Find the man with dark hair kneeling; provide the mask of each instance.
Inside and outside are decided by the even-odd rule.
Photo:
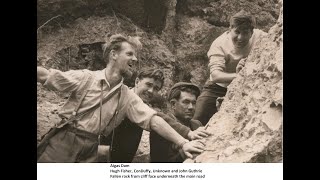
[[[172,112],[169,115],[169,117],[182,124],[188,127],[192,130],[198,130],[198,132],[202,132],[194,139],[200,139],[207,136],[211,134],[205,130],[200,121],[192,119],[195,109],[196,100],[200,93],[200,89],[195,85],[191,83],[179,82],[174,85],[170,90],[168,94],[168,100],[170,103]],[[178,147],[172,143],[166,140],[156,133],[153,130],[150,134],[150,150],[151,162],[183,162],[186,158]]]

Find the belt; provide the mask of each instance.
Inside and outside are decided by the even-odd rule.
[[[65,128],[66,131],[72,132],[77,135],[80,136],[88,138],[93,140],[97,140],[98,142],[98,137],[99,137],[98,135],[90,132],[87,132],[87,131],[76,128],[68,124],[69,125],[66,125],[62,128]]]

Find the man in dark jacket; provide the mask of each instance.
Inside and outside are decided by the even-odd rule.
[[[109,135],[106,139],[103,139],[102,144],[105,145],[111,145],[110,157],[103,157],[108,156],[103,150],[102,148],[109,148],[107,147],[100,146],[102,155],[101,162],[106,161],[102,158],[109,158],[109,161],[114,162],[131,162],[135,155],[139,145],[143,131],[143,129],[136,124],[132,122],[126,117],[122,123],[114,130],[114,133]],[[147,104],[151,107],[149,103],[157,92],[162,88],[164,81],[164,76],[163,72],[159,69],[148,68],[141,70],[135,80],[135,86],[131,90],[141,98],[143,102]]]
[[[185,126],[189,127],[192,131],[199,130],[204,133],[202,135],[197,137],[196,139],[200,139],[207,136],[211,134],[203,129],[204,128],[200,121],[191,119],[194,116],[196,100],[200,93],[200,89],[195,85],[191,83],[179,82],[174,85],[170,90],[168,96],[168,100],[170,103],[172,111],[169,115],[170,118],[174,119],[178,122]],[[151,162],[183,162],[186,157],[180,151],[178,147],[172,143],[166,140],[159,135],[155,132],[151,130],[150,137],[150,150]]]

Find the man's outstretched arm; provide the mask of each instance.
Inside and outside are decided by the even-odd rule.
[[[182,136],[185,138],[189,138],[188,135],[190,132],[192,130],[188,127],[182,124],[176,120],[172,118],[168,115],[165,114],[161,112],[157,112],[157,115],[164,119],[170,126]]]
[[[47,80],[49,73],[50,72],[46,69],[42,67],[38,66],[37,69],[37,82],[40,82],[42,84]]]
[[[188,158],[192,158],[193,157],[191,153],[201,153],[204,149],[204,145],[203,143],[199,141],[195,142],[190,142],[186,139],[184,138],[171,127],[165,120],[158,116],[153,116],[150,123],[151,125],[151,129],[156,132],[161,136],[167,140],[172,142],[178,145],[183,151]]]
[[[237,74],[235,73],[229,73],[217,70],[216,70],[212,72],[211,72],[210,76],[213,82],[218,83],[230,83],[235,77],[236,79]]]
[[[178,132],[181,136],[190,140],[200,139],[206,137],[210,135],[210,133],[203,129],[199,128],[198,129],[193,131],[188,127],[184,125],[176,120],[165,114],[161,112],[157,112],[157,115],[164,119],[174,130]],[[200,120],[199,123],[201,124]]]

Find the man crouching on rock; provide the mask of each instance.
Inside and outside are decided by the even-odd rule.
[[[225,96],[229,85],[245,65],[248,56],[255,45],[266,33],[261,30],[255,28],[256,23],[254,17],[248,12],[241,10],[230,18],[230,28],[225,32],[213,41],[207,54],[209,60],[208,67],[210,71],[210,75],[202,90],[202,91],[196,103],[196,110],[193,119],[199,120],[204,125],[206,125],[210,119],[218,110],[216,106],[217,98]]]
[[[100,71],[78,70],[72,70],[64,72],[54,69],[48,70],[42,67],[37,67],[37,81],[43,84],[46,88],[57,91],[66,92],[71,92],[71,95],[58,114],[62,119],[60,123],[56,126],[58,130],[54,135],[50,134],[50,138],[44,138],[38,147],[38,162],[97,162],[97,155],[100,136],[103,132],[104,136],[108,136],[121,122],[125,117],[147,131],[153,130],[166,139],[181,147],[186,156],[192,158],[192,153],[201,153],[204,149],[204,144],[194,141],[191,142],[180,135],[160,117],[156,115],[158,113],[147,105],[133,92],[125,85],[123,85],[123,77],[132,75],[132,70],[133,66],[137,60],[136,55],[136,51],[141,47],[141,43],[137,38],[127,37],[120,35],[112,35],[104,46],[104,58],[108,59],[106,68]]]

